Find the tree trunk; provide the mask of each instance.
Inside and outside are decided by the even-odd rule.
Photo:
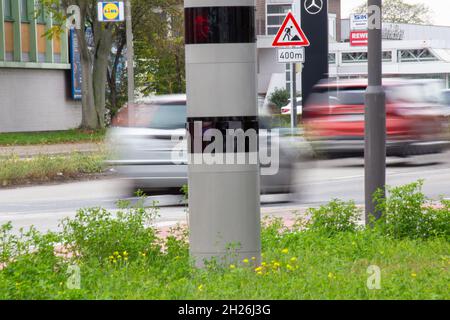
[[[88,48],[85,36],[84,31],[77,30],[76,32],[80,46],[81,57],[82,75],[82,120],[81,127],[84,129],[98,129],[98,122],[97,115],[95,111],[95,104],[93,88],[92,67],[91,59]]]
[[[101,128],[105,128],[105,115],[106,95],[107,71],[112,44],[112,34],[111,30],[107,25],[100,22],[94,22],[94,39],[95,47],[93,69],[93,90],[94,94],[95,110],[97,114],[98,122]]]
[[[117,79],[117,73],[120,60],[122,56],[123,50],[125,45],[125,41],[121,39],[119,42],[115,56],[113,65],[111,69],[107,74],[109,89],[110,90],[109,99],[111,107],[113,113],[117,111],[121,106],[118,105]]]

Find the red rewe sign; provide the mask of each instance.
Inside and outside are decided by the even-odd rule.
[[[309,41],[293,15],[292,12],[289,12],[285,19],[274,40],[272,46],[275,47],[285,47],[300,46],[302,47],[311,45]]]
[[[352,31],[350,34],[350,45],[353,46],[367,46],[368,44],[368,31]]]

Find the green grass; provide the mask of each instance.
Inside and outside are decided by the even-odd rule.
[[[31,183],[38,183],[51,181],[55,180],[70,179],[76,178],[82,175],[100,173],[105,170],[104,161],[107,156],[103,153],[95,153],[89,154],[75,153],[65,156],[59,156],[41,155],[28,159],[21,159],[16,156],[11,156],[0,158],[0,187]]]
[[[53,234],[39,234],[35,230],[18,237],[12,234],[10,224],[0,228],[0,262],[5,266],[0,272],[0,299],[450,299],[450,229],[450,203],[442,202],[440,207],[428,212],[431,216],[423,237],[406,233],[406,228],[417,229],[418,225],[404,224],[408,219],[402,216],[397,221],[392,217],[381,221],[372,229],[358,227],[354,218],[360,214],[353,203],[333,201],[329,205],[310,210],[311,220],[299,218],[293,227],[287,228],[278,220],[265,221],[262,230],[263,262],[256,266],[251,258],[222,265],[211,263],[204,269],[195,269],[189,257],[187,234],[183,229],[176,229],[168,238],[157,238],[157,230],[145,227],[157,214],[157,208],[143,208],[141,203],[132,207],[126,202],[120,202],[121,211],[116,215],[98,208],[81,210],[75,218],[62,221],[63,232]],[[410,193],[412,186],[402,188],[404,205],[391,210],[409,210],[414,217],[423,216],[425,212],[417,213],[410,200],[420,200],[420,185],[416,183],[414,192]],[[377,266],[381,269],[380,290],[370,290],[367,286],[369,266]],[[76,256],[55,255],[54,243],[61,244]],[[69,289],[67,283],[76,283],[76,274],[80,275],[80,289]],[[390,233],[402,227],[402,233]]]
[[[106,130],[92,131],[86,131],[75,129],[72,130],[63,131],[43,132],[15,133],[0,133],[0,146],[25,145],[32,145],[53,144],[68,143],[89,142],[93,142],[95,143],[103,141]]]

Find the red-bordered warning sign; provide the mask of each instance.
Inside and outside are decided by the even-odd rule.
[[[293,15],[292,12],[289,12],[284,21],[273,42],[272,47],[281,47],[300,46],[304,47],[310,45],[310,43],[306,36]]]

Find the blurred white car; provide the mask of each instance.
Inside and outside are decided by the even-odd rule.
[[[284,115],[291,115],[292,109],[292,103],[290,102],[289,104],[284,107],[281,108],[281,114]],[[302,97],[297,97],[297,115],[302,115]]]
[[[187,184],[188,175],[187,160],[187,143],[183,148],[182,153],[186,158],[181,164],[175,164],[172,159],[172,153],[179,141],[172,139],[173,135],[184,136],[186,132],[186,122],[187,112],[185,95],[162,96],[144,100],[135,104],[130,113],[127,107],[122,108],[113,121],[113,125],[108,134],[108,141],[114,156],[107,162],[115,167],[118,173],[125,179],[131,181],[135,189],[140,189],[154,194],[158,192],[167,193],[178,193],[183,185]],[[261,176],[261,192],[269,194],[274,193],[291,193],[294,175],[294,166],[299,157],[298,138],[286,137],[281,133],[280,139],[272,141],[270,147],[279,148],[279,158],[275,164],[279,169],[275,175],[269,176],[265,175]],[[270,118],[260,117],[260,129],[267,129],[271,127]],[[266,154],[268,146],[260,145],[260,152]],[[129,122],[128,115],[135,119]]]

